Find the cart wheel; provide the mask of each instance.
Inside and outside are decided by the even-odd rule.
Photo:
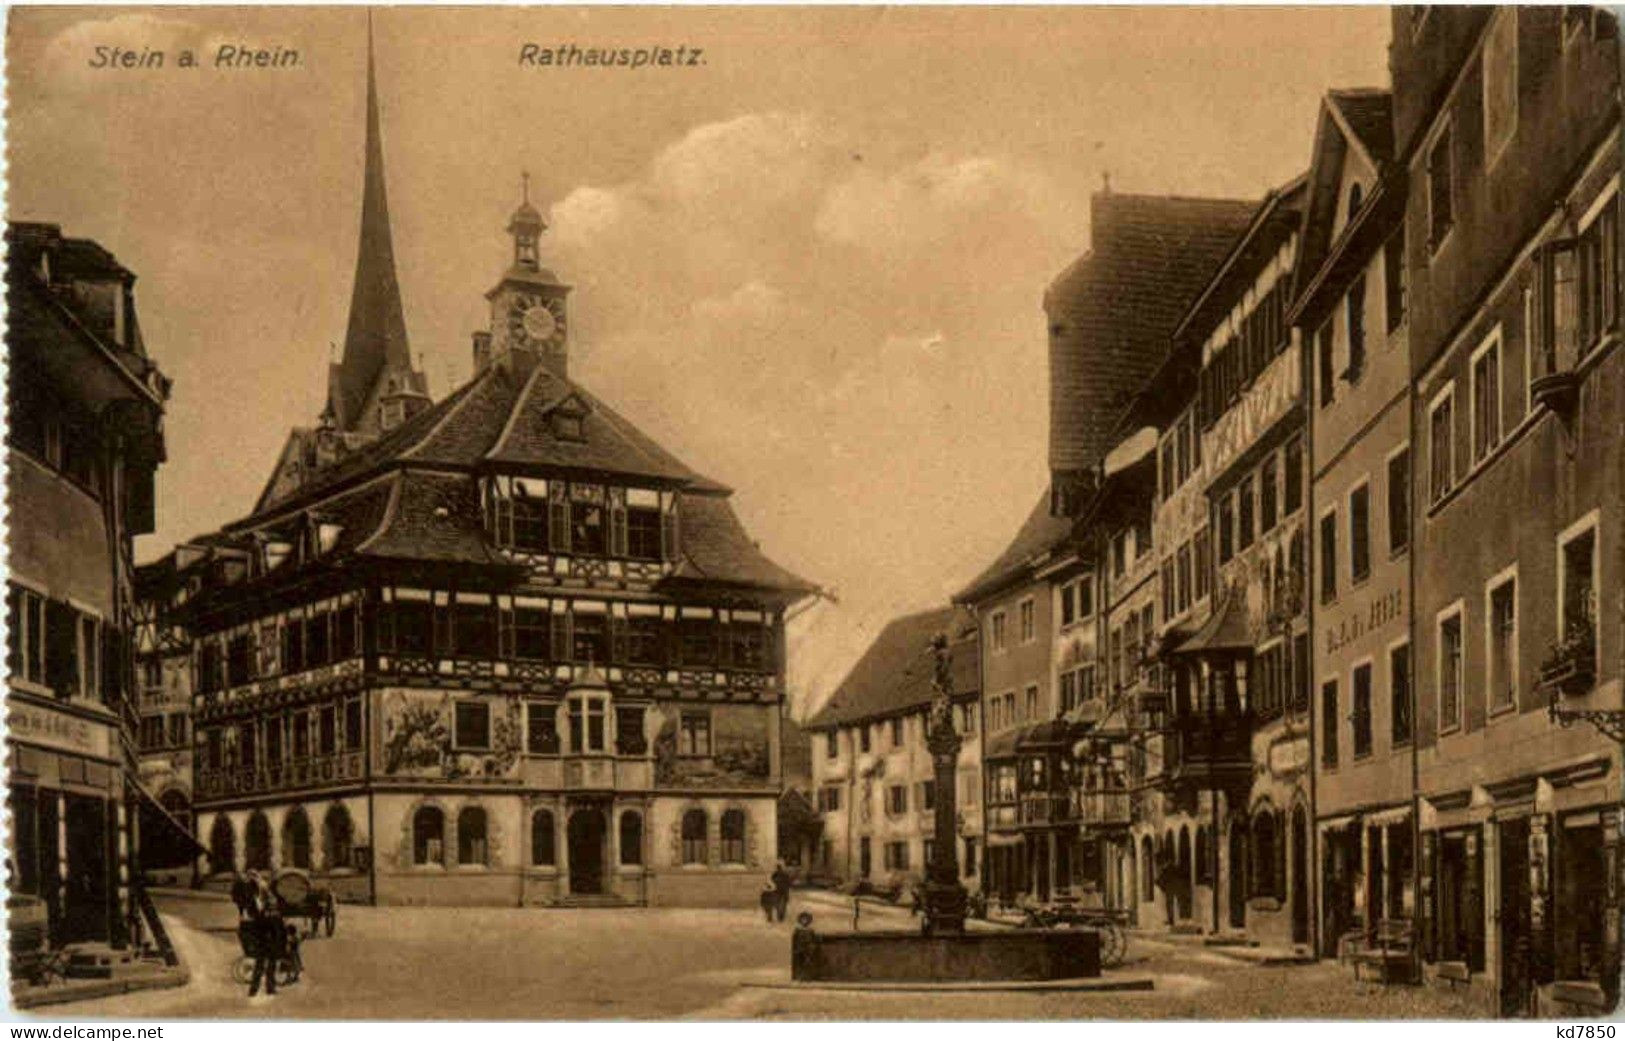
[[[1105,925],[1102,930],[1102,963],[1109,967],[1115,967],[1121,965],[1127,953],[1127,937],[1123,930],[1113,921]]]
[[[231,965],[231,976],[236,983],[243,986],[247,986],[253,981],[254,959],[246,955],[238,957]]]
[[[329,897],[326,906],[324,919],[325,933],[326,937],[331,937],[334,933],[336,926],[336,900]]]

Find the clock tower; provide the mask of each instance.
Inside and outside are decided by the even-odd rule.
[[[566,377],[568,352],[566,300],[571,287],[562,283],[554,273],[539,265],[538,241],[547,224],[528,199],[528,174],[524,175],[523,201],[513,214],[506,228],[513,241],[513,262],[499,283],[486,294],[491,308],[490,332],[474,335],[475,369],[494,363],[510,365],[516,373],[528,374],[537,361],[559,376]]]

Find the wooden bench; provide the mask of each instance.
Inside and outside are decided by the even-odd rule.
[[[1360,979],[1362,967],[1374,967],[1379,971],[1379,981],[1385,984],[1396,981],[1409,982],[1415,979],[1417,965],[1414,926],[1408,919],[1381,919],[1365,944],[1352,955],[1356,979]]]

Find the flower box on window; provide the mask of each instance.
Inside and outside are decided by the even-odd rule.
[[[1594,685],[1596,673],[1596,633],[1589,621],[1573,622],[1564,637],[1552,645],[1541,667],[1540,674],[1543,687],[1554,688],[1569,697],[1587,692]]]

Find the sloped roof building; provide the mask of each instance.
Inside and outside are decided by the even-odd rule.
[[[410,365],[384,195],[379,114],[370,60],[360,249],[346,345],[318,426],[296,430],[251,513],[177,549],[167,599],[196,642],[196,820],[214,871],[276,866],[310,869],[347,895],[382,902],[748,904],[773,861],[784,667],[783,611],[814,588],[767,557],[747,534],[723,485],[693,470],[568,375],[568,287],[538,262],[542,215],[525,199],[509,223],[513,258],[489,294],[490,327],[473,335],[474,376],[436,403]]]

